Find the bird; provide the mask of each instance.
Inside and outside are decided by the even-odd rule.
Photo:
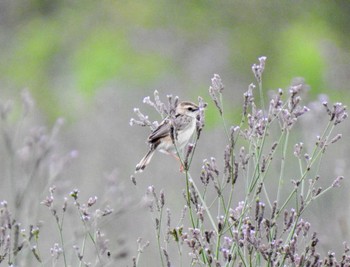
[[[177,155],[177,151],[180,151],[184,148],[191,138],[196,129],[197,117],[199,113],[199,107],[192,102],[188,101],[183,101],[178,103],[175,109],[175,115],[173,119],[168,116],[161,122],[157,128],[152,131],[147,140],[150,147],[147,153],[136,166],[136,172],[142,172],[145,168],[150,162],[156,150],[166,154],[169,154],[173,156],[178,159]],[[174,146],[173,138],[176,141]]]

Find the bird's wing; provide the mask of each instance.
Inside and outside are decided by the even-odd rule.
[[[171,123],[169,119],[164,119],[159,126],[152,132],[148,138],[148,142],[151,143],[155,143],[160,139],[170,134]]]

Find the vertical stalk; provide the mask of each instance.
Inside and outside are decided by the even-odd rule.
[[[281,164],[280,174],[278,184],[277,195],[276,200],[278,204],[280,199],[280,194],[282,186],[284,182],[284,178],[283,177],[285,173],[285,167],[287,150],[288,146],[289,136],[289,130],[287,129],[285,129],[286,135],[284,140],[282,153]]]

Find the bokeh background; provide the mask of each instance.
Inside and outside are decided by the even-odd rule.
[[[118,262],[122,266],[131,265],[131,257],[136,254],[138,236],[150,240],[151,244],[141,262],[141,266],[157,266],[157,255],[151,216],[141,204],[148,185],[155,185],[157,190],[163,188],[176,217],[184,204],[182,197],[183,179],[172,159],[158,155],[144,173],[137,175],[137,187],[129,181],[135,166],[147,150],[145,140],[149,132],[146,128],[130,127],[129,123],[134,107],[139,107],[154,120],[160,120],[159,115],[142,103],[143,98],[158,90],[164,101],[169,93],[195,102],[200,94],[209,104],[206,116],[206,125],[193,164],[193,174],[199,174],[202,159],[214,156],[221,160],[224,146],[220,121],[207,93],[213,73],[219,73],[225,85],[224,98],[228,123],[237,125],[242,103],[242,94],[254,79],[251,68],[259,56],[267,56],[267,63],[263,82],[265,91],[288,87],[294,77],[302,77],[310,89],[304,97],[305,103],[327,97],[331,101],[349,102],[350,52],[350,1],[165,1],[89,1],[33,0],[18,1],[0,0],[0,100],[13,99],[19,101],[21,91],[28,90],[35,101],[36,110],[32,125],[46,125],[49,130],[58,118],[64,118],[65,122],[57,139],[56,154],[62,155],[76,149],[79,155],[56,183],[62,195],[67,194],[74,188],[79,188],[83,200],[95,195],[120,212],[104,225],[109,240],[112,254],[124,256]],[[348,182],[345,178],[344,186],[326,197],[324,201],[314,205],[308,217],[321,238],[324,251],[334,250],[340,253],[343,240],[349,240]],[[331,151],[331,155],[326,161],[330,167],[324,175],[329,183],[339,172],[347,176],[349,155],[348,139],[349,124],[345,123],[342,129],[344,136],[343,145]],[[301,124],[306,139],[317,133],[318,121]],[[39,203],[48,193],[38,191],[32,196],[38,200],[36,208],[41,215],[49,212]],[[12,198],[5,182],[0,188],[0,199]],[[43,223],[49,225],[50,216]]]

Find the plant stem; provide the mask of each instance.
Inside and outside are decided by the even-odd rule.
[[[280,194],[284,181],[285,167],[287,150],[288,146],[289,136],[289,130],[287,129],[285,129],[285,133],[286,133],[283,145],[282,155],[281,162],[281,166],[279,179],[278,184],[277,195],[276,199],[278,204],[280,199]]]
[[[208,216],[214,230],[216,234],[218,234],[218,230],[215,222],[206,203],[203,198],[198,189],[198,188],[195,183],[191,177],[189,173],[188,172],[189,181],[193,186],[196,191],[197,192],[203,206]]]
[[[59,232],[60,239],[61,243],[62,251],[64,262],[64,266],[66,267],[68,266],[67,263],[65,248],[63,233],[63,225],[65,212],[64,214],[63,212],[61,221],[60,223],[57,219],[56,222],[56,224],[58,228]]]

